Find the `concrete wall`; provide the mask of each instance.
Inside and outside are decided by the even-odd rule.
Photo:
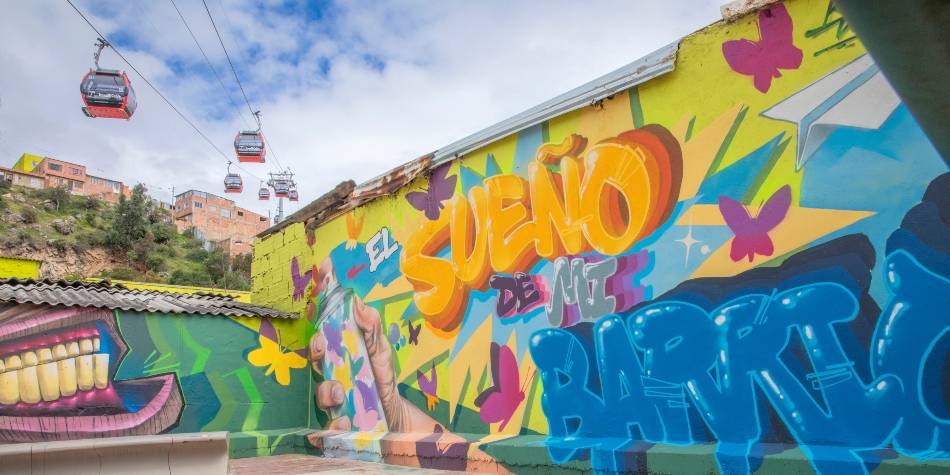
[[[318,384],[310,402],[315,428],[345,431],[315,433],[311,441],[329,453],[420,466],[496,471],[571,471],[691,473],[795,472],[852,473],[946,469],[950,437],[946,362],[950,345],[950,227],[950,177],[946,166],[865,51],[825,0],[796,0],[709,27],[681,41],[674,71],[604,101],[508,136],[435,170],[406,188],[321,224],[310,237],[298,223],[255,244],[254,301],[304,313],[315,323],[299,337],[310,340]],[[319,309],[334,281],[356,293],[353,328],[322,322]]]
[[[133,312],[9,304],[0,309],[0,443],[42,442],[93,438],[218,431],[231,431],[231,451],[234,456],[266,455],[291,450],[299,437],[293,436],[300,426],[307,426],[309,406],[289,402],[306,400],[311,383],[304,351],[289,349],[300,324],[289,321]]]

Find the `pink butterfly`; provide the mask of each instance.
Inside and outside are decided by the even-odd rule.
[[[480,408],[480,418],[486,423],[501,422],[498,430],[503,430],[513,416],[514,412],[525,398],[524,388],[519,387],[519,372],[518,363],[511,349],[507,346],[501,346],[493,342],[491,346],[491,357],[493,386],[480,394],[475,400],[475,405]]]
[[[755,88],[764,93],[768,91],[773,78],[781,77],[780,69],[797,69],[801,64],[803,57],[802,50],[794,46],[792,34],[793,27],[791,18],[783,4],[779,3],[759,12],[758,18],[759,32],[759,41],[746,39],[727,41],[722,44],[723,55],[732,69],[741,74],[753,76]]]
[[[291,276],[293,281],[294,289],[292,297],[294,301],[301,299],[303,297],[307,287],[311,280],[313,269],[309,270],[302,275],[300,274],[300,270],[298,260],[296,256],[293,256],[291,264]]]
[[[736,262],[747,256],[751,263],[755,255],[770,256],[774,253],[773,243],[768,233],[778,225],[785,218],[791,203],[791,191],[789,185],[785,185],[774,193],[762,206],[757,216],[753,219],[746,208],[740,202],[725,196],[719,196],[719,209],[727,225],[733,232],[735,236],[732,242],[730,254],[731,259]]]
[[[406,200],[416,209],[424,212],[427,218],[434,221],[438,219],[444,206],[442,202],[449,199],[453,196],[458,176],[454,175],[450,177],[446,177],[452,162],[448,162],[433,169],[429,181],[428,187],[426,191],[417,191],[411,192],[406,195]]]
[[[438,397],[436,396],[437,386],[437,374],[433,364],[428,377],[422,372],[417,370],[417,381],[420,389],[426,397],[427,407],[429,411],[433,410],[438,402]]]

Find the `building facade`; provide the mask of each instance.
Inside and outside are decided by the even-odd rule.
[[[36,189],[44,189],[45,177],[42,175],[30,172],[25,172],[21,170],[3,167],[0,167],[0,177],[11,184],[24,187]]]
[[[180,233],[193,228],[197,237],[207,242],[211,242],[222,247],[230,256],[251,252],[253,237],[268,227],[269,222],[267,217],[238,206],[232,200],[197,190],[190,190],[175,196],[174,214],[176,226]]]
[[[130,196],[131,190],[123,182],[87,174],[87,170],[84,165],[42,156],[24,153],[13,166],[10,170],[10,176],[19,173],[21,182],[29,182],[29,184],[21,183],[14,183],[33,188],[52,188],[63,187],[69,190],[74,195],[88,196],[112,203],[117,203],[121,195]],[[40,186],[36,186],[34,178],[38,178],[42,181]]]
[[[412,466],[506,473],[822,473],[945,473],[950,467],[949,375],[946,362],[950,349],[950,174],[946,164],[872,58],[828,0],[776,1],[728,22],[720,22],[577,89],[355,187],[345,184],[307,207],[287,224],[264,232],[254,246],[253,302],[305,314],[315,324],[299,335],[281,335],[286,342],[310,341],[313,367],[322,379],[307,402],[313,410],[311,442],[329,456],[369,457]],[[311,368],[301,368],[292,378],[310,379]]]

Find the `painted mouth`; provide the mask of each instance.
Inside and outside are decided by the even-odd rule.
[[[129,349],[119,335],[114,315],[109,310],[20,306],[0,311],[0,442],[28,442],[131,435],[156,434],[176,425],[182,409],[181,393],[175,373],[122,381],[114,381],[117,368]]]

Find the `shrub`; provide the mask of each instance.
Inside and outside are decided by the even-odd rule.
[[[158,224],[160,225],[154,225],[152,228],[153,242],[161,244],[166,243],[174,237],[177,232],[173,226]]]
[[[139,280],[141,276],[140,272],[128,267],[119,266],[103,272],[99,276],[106,278],[124,280]]]
[[[36,247],[38,243],[38,240],[31,229],[19,229],[15,236],[15,243],[22,245],[29,245],[33,247]]]
[[[69,206],[72,198],[72,196],[65,186],[61,186],[59,187],[47,188],[39,189],[34,192],[34,196],[42,200],[48,200],[54,203],[56,211]]]
[[[26,224],[33,224],[37,222],[37,216],[36,211],[30,208],[26,208],[21,212],[21,216],[23,220]]]
[[[154,272],[161,272],[165,271],[167,267],[165,258],[157,254],[151,254],[145,258],[145,266],[147,270]]]
[[[241,274],[231,271],[227,271],[219,282],[219,287],[227,289],[238,290],[250,290],[250,284]]]
[[[68,242],[63,239],[56,239],[52,241],[51,240],[50,244],[54,249],[61,253],[65,252],[70,246]]]
[[[204,248],[198,247],[189,251],[185,256],[188,260],[195,262],[203,263],[207,258],[209,253]]]
[[[214,286],[214,283],[206,271],[202,270],[193,271],[177,270],[172,273],[170,279],[170,283],[174,285],[210,286]]]

